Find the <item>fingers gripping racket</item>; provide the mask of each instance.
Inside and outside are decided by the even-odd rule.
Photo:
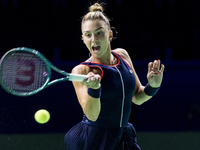
[[[22,47],[18,47],[20,48],[14,48],[9,51],[1,58],[0,63],[0,83],[3,88],[4,89],[11,94],[19,96],[27,96],[35,94],[49,86],[58,82],[65,81],[82,81],[89,76],[84,75],[74,74],[68,73],[53,66],[42,54],[37,51],[33,49]],[[50,81],[51,77],[51,71],[53,70],[59,73],[65,77],[57,79]]]

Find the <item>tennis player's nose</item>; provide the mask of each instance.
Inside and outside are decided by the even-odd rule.
[[[92,42],[96,43],[95,42],[97,41],[97,37],[94,35],[92,35]]]

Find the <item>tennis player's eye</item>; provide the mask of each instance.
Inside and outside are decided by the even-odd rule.
[[[91,34],[86,33],[85,36],[87,37],[91,37]]]
[[[98,34],[97,35],[101,36],[102,34],[103,36],[103,32],[101,31],[96,33]]]

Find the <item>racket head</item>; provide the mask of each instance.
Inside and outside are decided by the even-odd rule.
[[[18,96],[29,96],[37,93],[46,87],[51,77],[51,64],[42,54],[35,50],[30,48],[22,47],[18,47],[20,48],[15,48],[10,50],[5,54],[3,56],[0,61],[0,83],[3,89],[7,91],[9,93]]]

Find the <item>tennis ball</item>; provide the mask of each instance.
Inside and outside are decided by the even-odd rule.
[[[37,123],[43,124],[48,122],[50,118],[50,114],[47,110],[43,109],[40,109],[42,110],[38,110],[35,114],[34,117]]]

